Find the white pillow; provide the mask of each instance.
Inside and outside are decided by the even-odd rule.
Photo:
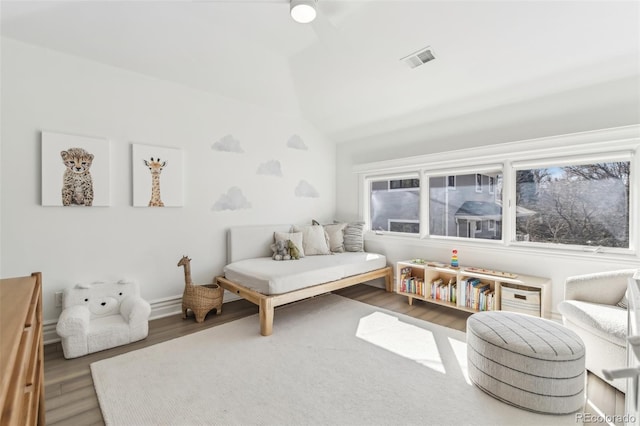
[[[339,223],[335,224],[324,225],[325,232],[326,232],[329,238],[329,247],[331,252],[337,253],[341,253],[345,251],[344,244],[344,230],[348,223]]]
[[[300,257],[305,257],[305,251],[303,247],[303,232],[293,232],[289,233],[281,232],[274,232],[274,241],[285,240],[283,241],[291,240],[295,245],[298,248]]]
[[[302,232],[302,246],[303,246],[305,255],[324,255],[331,254],[328,241],[328,237],[322,225],[312,225],[300,227],[294,226],[294,232]]]
[[[628,290],[627,290],[621,299],[616,305],[619,307],[626,309],[628,309]]]

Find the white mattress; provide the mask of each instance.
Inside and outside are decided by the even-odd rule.
[[[323,283],[332,281],[386,267],[386,257],[380,254],[361,252],[348,252],[328,255],[307,256],[298,260],[276,261],[269,257],[246,259],[231,263],[224,268],[225,278],[258,292],[269,295],[280,294]]]

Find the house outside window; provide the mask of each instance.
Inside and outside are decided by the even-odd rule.
[[[502,239],[502,201],[495,194],[481,191],[482,181],[490,182],[490,178],[495,182],[501,182],[502,172],[471,173],[455,175],[456,191],[447,191],[452,175],[429,177],[429,235],[434,236],[487,239]],[[493,229],[490,229],[489,221],[493,221]],[[495,193],[498,188],[494,188]]]
[[[447,176],[447,189],[450,190],[455,190],[456,188],[456,176],[454,175],[449,175],[451,176]]]
[[[375,231],[384,231],[411,234],[419,234],[420,230],[420,180],[415,175],[410,177],[377,179],[370,181],[370,205],[369,203],[371,229]]]
[[[629,248],[630,174],[630,161],[611,161],[528,168],[522,168],[516,171],[516,209],[525,209],[534,213],[516,218],[516,241],[526,241],[532,243],[543,243],[614,248]]]

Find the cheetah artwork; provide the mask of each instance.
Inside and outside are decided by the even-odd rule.
[[[93,184],[90,169],[94,155],[81,148],[74,148],[61,151],[61,156],[66,169],[63,176],[62,199],[63,206],[77,205],[92,206],[94,195]]]
[[[150,207],[164,207],[164,204],[161,199],[160,192],[160,175],[163,169],[167,165],[167,161],[161,162],[160,158],[155,159],[151,157],[150,161],[144,160],[144,164],[148,167],[151,173],[152,179],[152,185],[151,198],[148,205]]]

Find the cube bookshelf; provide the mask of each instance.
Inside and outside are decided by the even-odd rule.
[[[401,261],[396,263],[396,293],[407,296],[410,306],[415,299],[470,312],[478,312],[488,310],[505,310],[525,313],[551,319],[551,306],[550,279],[546,278],[498,271],[473,267],[461,267],[455,268],[436,262],[418,263],[414,261]],[[503,288],[505,298],[503,303]]]

